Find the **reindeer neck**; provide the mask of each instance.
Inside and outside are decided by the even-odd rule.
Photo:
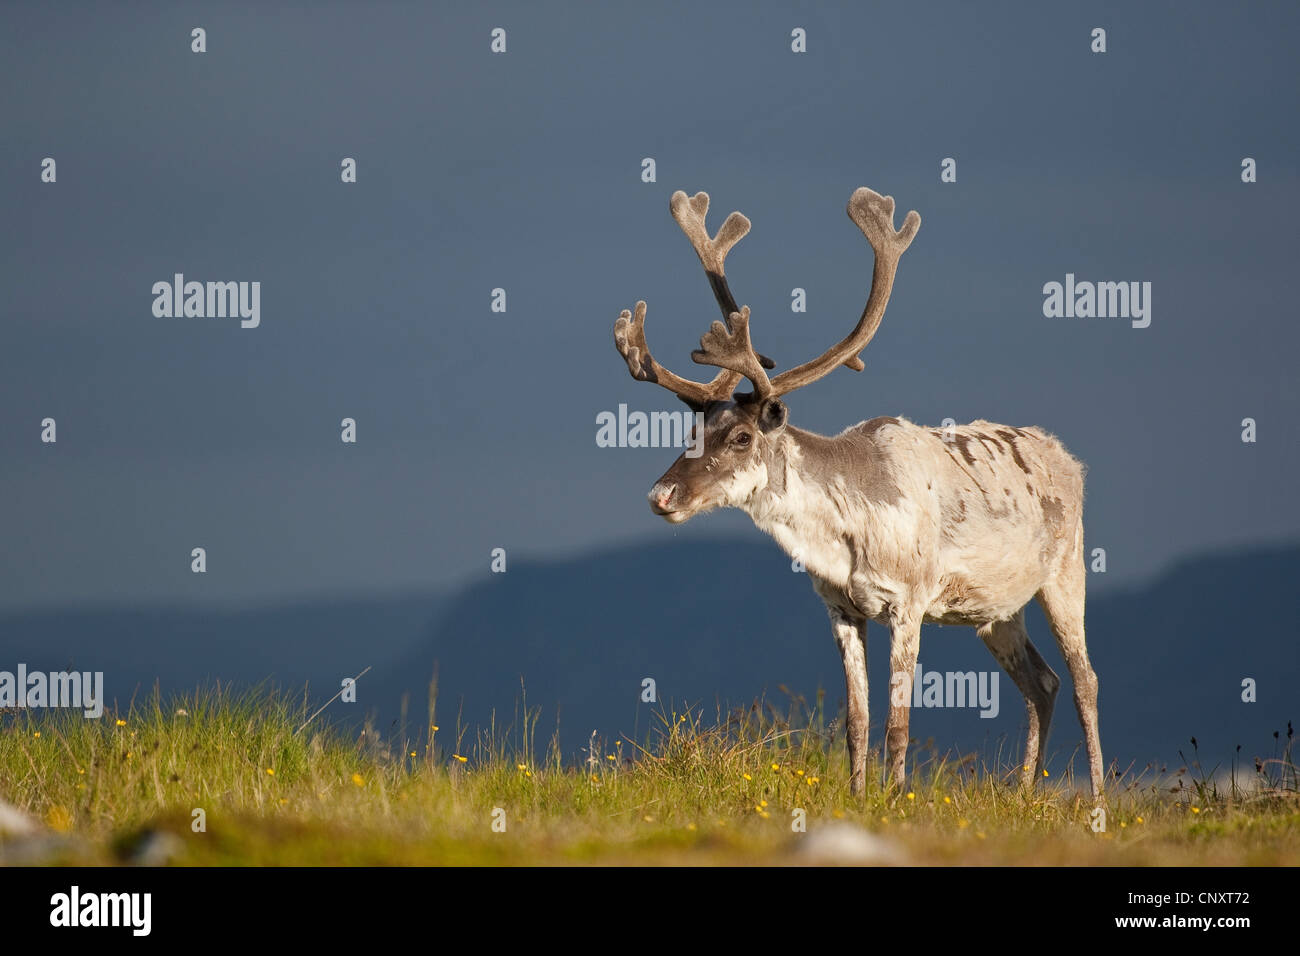
[[[843,508],[846,488],[851,492],[857,481],[845,482],[843,473],[856,465],[853,449],[846,444],[846,436],[829,437],[787,426],[779,438],[768,463],[766,484],[754,492],[742,507],[759,529],[771,535],[790,556],[803,562],[809,571],[833,581],[847,575],[847,553],[843,544],[855,530],[848,527],[849,516]]]

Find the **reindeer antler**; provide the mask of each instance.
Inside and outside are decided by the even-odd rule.
[[[718,390],[715,386],[728,374],[722,371],[709,385],[681,378],[657,363],[649,351],[644,332],[644,323],[647,307],[645,301],[637,301],[634,314],[624,309],[615,323],[614,332],[616,348],[625,359],[632,377],[637,380],[655,383],[671,391],[690,406],[698,410],[711,400],[716,400]]]
[[[670,198],[670,209],[673,217],[691,242],[707,273],[724,278],[723,287],[725,291],[724,265],[726,255],[735,244],[748,233],[752,223],[742,214],[737,212],[730,213],[715,237],[709,236],[705,220],[710,201],[708,193],[698,192],[691,198],[684,191],[678,190]],[[737,311],[728,290],[724,293],[732,307],[729,311]],[[719,302],[725,309],[727,303]]]
[[[670,199],[670,212],[690,241],[704,268],[725,321],[724,333],[730,335],[734,330],[735,317],[741,312],[728,286],[725,274],[725,259],[728,252],[750,229],[750,221],[739,212],[731,213],[713,238],[709,235],[705,221],[709,203],[709,195],[700,191],[690,198],[684,191],[676,191]],[[724,366],[710,383],[701,383],[681,378],[657,363],[649,352],[644,333],[645,302],[637,302],[635,317],[625,309],[615,324],[615,344],[636,380],[653,382],[667,388],[692,407],[701,407],[709,401],[723,400],[730,397],[744,373]],[[767,357],[753,353],[760,368],[773,368],[775,363]],[[695,359],[702,364],[718,364],[708,360]]]
[[[921,223],[920,215],[913,210],[906,215],[902,229],[895,231],[893,224],[895,205],[893,197],[882,196],[867,187],[861,187],[852,194],[846,211],[869,241],[876,255],[870,294],[861,318],[850,335],[816,359],[777,375],[771,382],[773,393],[780,396],[818,380],[842,364],[856,371],[862,371],[864,366],[858,353],[871,341],[880,325],[891,293],[899,259],[910,245]]]
[[[715,236],[710,237],[705,222],[710,197],[702,191],[689,198],[682,190],[674,193],[670,202],[671,213],[690,241],[704,267],[724,319],[714,322],[691,357],[696,363],[716,366],[722,370],[707,384],[684,379],[659,365],[649,352],[644,333],[645,302],[637,302],[635,315],[624,310],[615,324],[615,344],[635,379],[660,384],[697,410],[708,402],[729,398],[742,376],[753,383],[755,398],[779,397],[822,378],[842,364],[858,372],[865,367],[859,355],[879,329],[890,295],[899,260],[920,227],[920,216],[914,211],[909,212],[900,230],[893,229],[894,200],[862,186],[851,195],[847,211],[873,247],[875,258],[871,290],[861,318],[851,334],[816,359],[769,379],[764,370],[774,368],[774,362],[754,350],[749,331],[749,307],[738,308],[726,280],[724,269],[726,253],[750,231],[750,221],[737,211],[729,215]]]
[[[730,314],[730,331],[722,321],[713,321],[709,332],[701,338],[701,348],[692,352],[691,357],[696,363],[716,366],[746,377],[754,385],[756,398],[766,398],[773,390],[762,364],[762,359],[753,349],[749,332],[750,309],[745,305],[741,310]]]

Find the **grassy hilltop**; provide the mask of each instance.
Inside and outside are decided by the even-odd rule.
[[[1022,792],[1005,760],[943,759],[920,746],[909,791],[881,788],[878,763],[864,798],[849,795],[843,740],[817,704],[791,703],[782,715],[766,704],[704,724],[698,711],[661,714],[660,725],[641,742],[593,742],[582,760],[564,763],[553,747],[536,750],[537,729],[528,717],[473,741],[452,727],[431,723],[415,735],[431,742],[414,746],[398,736],[382,743],[369,731],[354,741],[306,709],[305,700],[261,689],[235,694],[218,690],[144,702],[94,721],[66,711],[11,710],[0,715],[0,796],[41,823],[35,837],[0,839],[0,862],[113,863],[142,858],[185,865],[717,863],[801,863],[827,859],[806,854],[814,837],[856,825],[866,832],[877,861],[920,864],[1300,864],[1300,797],[1288,730],[1277,735],[1275,759],[1218,773],[1191,767],[1131,771],[1110,782],[1104,832],[1093,831],[1093,804],[1072,780],[1045,779],[1035,793]],[[796,810],[802,810],[807,832],[795,832]]]

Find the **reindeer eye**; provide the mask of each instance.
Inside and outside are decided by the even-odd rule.
[[[746,432],[740,432],[733,440],[736,445],[743,447],[748,446],[751,441],[751,435]]]

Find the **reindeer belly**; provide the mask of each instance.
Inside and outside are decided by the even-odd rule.
[[[1033,599],[1044,579],[1037,575],[1015,575],[994,586],[987,586],[962,576],[948,576],[943,583],[943,590],[926,611],[925,621],[950,625],[981,626],[992,621],[1007,620]]]
[[[1052,552],[1042,527],[1029,526],[1004,528],[1001,535],[989,535],[977,547],[945,551],[936,595],[926,611],[926,619],[945,624],[961,624],[977,626],[993,621],[1008,619],[1032,599],[1049,577]]]

